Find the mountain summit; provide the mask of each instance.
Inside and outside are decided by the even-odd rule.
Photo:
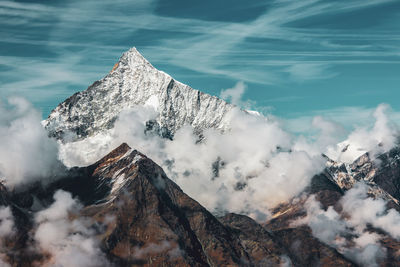
[[[78,140],[113,127],[114,122],[121,111],[141,106],[152,106],[156,112],[155,120],[148,122],[148,126],[164,137],[171,138],[178,129],[184,125],[192,125],[196,132],[212,127],[224,131],[227,127],[225,120],[226,115],[234,106],[216,97],[203,93],[177,81],[167,74],[154,68],[134,47],[124,53],[111,71],[102,79],[95,82],[84,91],[76,93],[60,104],[53,110],[45,122],[45,126],[51,136],[62,140],[68,132],[74,134],[73,140]]]

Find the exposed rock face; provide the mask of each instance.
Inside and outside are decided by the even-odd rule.
[[[9,205],[9,197],[8,192],[5,186],[1,183],[0,184],[0,206],[5,206]]]
[[[400,148],[396,147],[389,151],[380,155],[375,159],[371,159],[367,152],[350,164],[328,161],[327,171],[340,188],[347,190],[352,188],[355,183],[362,181],[370,187],[369,194],[375,197],[381,197],[391,202],[399,204],[400,198]]]
[[[81,139],[104,130],[111,128],[121,111],[127,109],[145,105],[154,107],[157,112],[155,121],[149,121],[149,126],[160,135],[169,138],[183,125],[192,125],[197,132],[209,128],[215,128],[223,131],[227,128],[226,115],[234,106],[218,98],[193,89],[175,80],[165,73],[154,68],[136,49],[132,48],[121,56],[119,61],[114,67],[111,72],[102,79],[94,83],[86,90],[75,94],[56,107],[45,122],[45,126],[51,136],[66,140],[66,134],[71,138],[70,132],[75,135],[72,140]]]
[[[220,221],[239,239],[241,244],[245,249],[255,266],[275,266],[280,264],[284,259],[283,257],[288,254],[285,247],[276,243],[276,238],[258,223],[247,216],[230,213],[220,218]]]
[[[195,201],[182,192],[180,188],[168,178],[160,167],[141,153],[130,149],[125,152],[126,146],[124,145],[96,164],[92,175],[109,186],[109,192],[101,204],[88,206],[83,210],[84,215],[89,216],[102,223],[106,216],[115,216],[115,221],[107,223],[107,232],[102,237],[105,245],[105,249],[119,265],[125,266],[137,263],[150,264],[157,266],[166,263],[171,266],[197,266],[238,265],[243,261],[249,261],[247,254],[240,244],[220,222]],[[151,251],[148,247],[159,247],[156,251]]]
[[[12,223],[12,230],[8,233],[4,233],[5,229],[3,224],[5,218],[0,217],[0,266],[2,266],[3,261],[12,266],[31,266],[32,262],[42,259],[42,255],[39,255],[29,249],[26,245],[30,240],[29,232],[32,226],[32,222],[28,211],[20,207],[15,203],[13,202],[12,195],[2,183],[0,183],[0,209],[9,209]]]
[[[314,237],[308,227],[298,227],[296,228],[287,228],[276,231],[274,233],[281,245],[287,247],[291,259],[294,265],[301,266],[358,266],[332,248],[326,245]]]

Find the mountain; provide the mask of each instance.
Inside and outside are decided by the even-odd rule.
[[[376,157],[371,157],[369,153],[365,153],[358,158],[351,164],[328,160],[326,170],[330,175],[335,183],[344,190],[350,190],[356,183],[361,181],[369,186],[369,193],[375,197],[378,197],[394,203],[398,205],[400,201],[400,147],[395,147],[387,152],[381,154]]]
[[[37,247],[36,241],[31,238],[37,230],[34,216],[37,206],[48,209],[53,195],[60,189],[72,193],[73,197],[80,200],[81,206],[76,214],[68,216],[65,220],[74,222],[79,219],[86,222],[87,227],[94,230],[93,236],[100,244],[101,252],[106,256],[99,266],[277,266],[290,263],[295,266],[316,266],[321,262],[326,266],[356,266],[353,262],[347,259],[335,250],[313,237],[311,231],[306,227],[292,228],[283,223],[261,225],[245,215],[230,214],[217,218],[198,203],[183,192],[174,182],[169,179],[158,165],[141,153],[130,148],[127,144],[123,144],[89,167],[73,168],[61,177],[46,185],[39,183],[11,192],[4,192],[5,204],[11,207],[16,221],[25,221],[16,225],[19,238],[15,241],[6,243],[5,258],[13,266],[46,266],[57,261],[57,255],[49,251],[35,250],[31,247]],[[304,243],[300,251],[293,246],[299,239]]]
[[[37,183],[10,191],[0,185],[0,198],[2,206],[10,207],[15,222],[16,236],[4,238],[0,254],[0,258],[6,261],[13,266],[48,266],[57,263],[58,256],[55,252],[39,249],[38,240],[33,238],[37,235],[38,227],[37,215],[52,208],[54,196],[61,190],[71,193],[74,199],[79,199],[79,208],[63,219],[74,225],[78,222],[84,222],[88,230],[82,230],[81,224],[77,233],[89,231],[98,245],[102,255],[94,266],[360,266],[345,253],[315,237],[312,229],[308,225],[292,223],[307,217],[307,200],[311,196],[315,196],[325,211],[332,207],[340,214],[343,209],[341,201],[346,191],[338,186],[328,172],[314,176],[310,185],[303,193],[301,197],[279,205],[271,211],[272,217],[265,222],[257,222],[244,215],[229,213],[220,217],[216,217],[187,195],[172,181],[166,175],[162,168],[145,155],[131,148],[126,144],[122,144],[91,166],[71,168],[47,184]],[[368,230],[382,235],[381,245],[386,250],[386,257],[381,261],[379,266],[391,266],[400,260],[397,252],[400,247],[400,242],[386,234],[384,228],[380,229],[372,227]],[[382,157],[398,158],[392,152]],[[382,170],[375,173],[381,173],[388,168],[383,163]],[[349,235],[346,242],[351,242],[353,237]],[[64,248],[72,245],[61,244]],[[90,265],[70,265],[74,266],[92,266]]]
[[[355,266],[398,266],[400,259],[398,252],[400,247],[400,242],[398,238],[394,237],[386,231],[385,227],[375,227],[370,223],[364,230],[367,236],[376,234],[381,236],[378,240],[377,245],[384,253],[381,255],[375,251],[372,245],[367,243],[364,252],[360,251],[358,245],[353,241],[360,237],[351,230],[347,230],[341,237],[336,236],[333,244],[317,234],[321,229],[325,229],[325,233],[335,233],[331,224],[340,224],[353,215],[343,206],[349,203],[343,202],[347,191],[352,188],[342,189],[334,182],[332,177],[326,169],[322,174],[314,176],[308,188],[302,194],[300,198],[295,198],[272,209],[271,219],[262,224],[264,228],[268,229],[274,233],[281,244],[285,244],[293,254],[291,259],[308,259],[308,264],[303,266],[347,266],[343,263],[339,263],[336,259],[332,260],[332,255],[338,253],[344,256],[347,260],[354,261]],[[320,207],[320,211],[315,217],[311,218],[321,223],[316,227],[322,227],[318,229],[313,228],[315,221],[308,224],[297,224],[295,223],[307,219],[308,215],[314,211],[310,209],[308,200],[314,197]],[[369,197],[379,202],[384,196],[388,194],[378,186],[367,185]],[[385,210],[383,214],[388,215],[390,209],[400,210],[398,202],[391,199],[386,199],[387,202]],[[364,207],[363,211],[365,216],[374,216],[374,209],[372,202],[368,202],[371,206]],[[352,249],[370,261],[365,261],[361,260],[351,253]],[[356,209],[361,209],[363,208],[355,205],[353,211],[357,216],[361,216]],[[387,167],[383,166],[379,172],[385,172]],[[334,213],[336,213],[341,217],[332,219]],[[335,241],[340,241],[341,246],[335,245]],[[385,195],[379,195],[375,192],[383,192]],[[399,179],[397,175],[394,179]],[[386,227],[390,227],[387,223]],[[318,248],[317,252],[314,248]]]
[[[167,74],[154,68],[134,47],[133,48],[123,54],[112,70],[102,79],[95,82],[84,91],[75,94],[57,106],[51,113],[44,124],[50,135],[59,139],[67,139],[71,142],[71,132],[73,135],[72,140],[78,140],[105,130],[112,128],[114,123],[121,111],[140,106],[150,106],[156,110],[155,120],[149,120],[147,124],[149,130],[154,131],[164,137],[171,138],[178,129],[184,125],[191,125],[197,133],[208,128],[215,128],[222,131],[227,129],[226,114],[234,107],[219,98],[201,92],[177,81]]]

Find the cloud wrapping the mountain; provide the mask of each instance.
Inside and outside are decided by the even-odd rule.
[[[34,234],[34,238],[42,250],[51,254],[49,265],[55,266],[88,267],[106,266],[110,266],[104,255],[100,249],[98,240],[95,238],[96,232],[89,227],[90,222],[81,217],[75,219],[70,215],[79,212],[80,206],[77,200],[73,199],[70,193],[60,190],[54,194],[54,203],[46,209],[38,212],[35,216],[35,220],[37,228]]]
[[[41,124],[41,114],[30,105],[26,100],[19,98],[9,98],[8,105],[0,102],[0,178],[4,180],[8,186],[15,186],[39,180],[48,179],[60,172],[60,164],[58,160],[58,147],[56,142],[48,137],[46,131]]]
[[[317,130],[315,134],[310,137],[300,136],[295,142],[293,146],[293,150],[298,151],[306,151],[311,155],[316,156],[326,152],[326,148],[338,143],[343,140],[341,140],[346,133],[345,129],[339,124],[332,121],[326,119],[321,116],[317,116],[312,119],[311,125],[311,129]]]
[[[372,115],[375,120],[373,127],[359,127],[349,134],[346,140],[336,146],[328,146],[327,155],[334,160],[351,163],[357,158],[366,152],[370,152],[373,157],[391,149],[396,144],[398,133],[397,126],[390,121],[387,114],[391,107],[385,104],[381,104],[375,110]]]
[[[269,214],[269,209],[296,196],[308,186],[312,176],[323,170],[325,162],[320,155],[335,147],[335,154],[342,153],[336,145],[345,134],[344,128],[333,122],[320,117],[315,117],[311,126],[316,129],[316,133],[312,138],[303,136],[297,137],[283,130],[277,119],[248,114],[238,109],[233,109],[226,117],[231,129],[224,134],[212,128],[204,130],[201,142],[190,126],[183,127],[175,133],[173,141],[160,138],[157,134],[146,133],[146,121],[157,119],[157,112],[149,106],[122,111],[116,121],[114,128],[78,142],[62,144],[59,155],[68,166],[92,164],[123,142],[147,155],[161,166],[169,177],[173,180],[189,195],[213,212],[234,212],[247,214],[258,220],[265,220]],[[394,145],[393,137],[395,133],[385,114],[386,106],[379,106],[375,113],[376,123],[372,129],[362,129],[370,141],[362,140],[368,143],[371,149],[384,140],[386,149]],[[360,130],[350,133],[348,140],[353,140]],[[362,135],[361,139],[368,139]]]
[[[344,219],[331,206],[326,210],[322,209],[320,204],[313,195],[306,201],[305,206],[307,210],[307,216],[291,223],[294,226],[298,226],[306,223],[311,229],[314,236],[324,243],[337,249],[342,254],[360,264],[375,267],[379,266],[380,260],[384,258],[386,250],[378,243],[381,238],[378,234],[368,232],[361,228],[357,230],[352,230],[351,225]],[[351,239],[351,235],[356,237]]]
[[[211,128],[203,132],[204,139],[200,143],[198,138],[190,127],[183,127],[175,135],[173,141],[162,139],[155,135],[145,133],[145,121],[155,118],[156,113],[148,111],[149,107],[122,112],[115,124],[115,127],[107,133],[103,133],[85,140],[63,145],[61,149],[61,156],[68,165],[86,165],[93,162],[123,142],[127,142],[130,146],[139,150],[161,165],[169,177],[174,181],[190,196],[212,211],[227,211],[245,213],[263,221],[268,215],[268,209],[281,202],[288,200],[302,191],[309,183],[312,176],[323,169],[324,163],[320,155],[311,155],[303,151],[291,151],[293,140],[292,136],[283,130],[277,122],[261,116],[255,116],[247,114],[235,108],[229,115],[231,130],[223,134]]]
[[[13,215],[12,215],[10,207],[8,207],[0,206],[0,237],[3,238],[7,236],[12,235],[14,232],[14,222]]]
[[[363,266],[368,266],[375,267],[379,266],[379,262],[385,258],[386,254],[386,249],[380,245],[379,241],[381,237],[375,233],[364,232],[358,237],[353,239],[355,246],[345,251],[345,255],[350,258],[355,260],[355,261]]]
[[[331,205],[327,210],[322,209],[321,204],[316,200],[314,194],[307,199],[304,205],[307,211],[307,216],[296,221],[291,224],[295,226],[303,224],[307,224],[312,229],[313,235],[323,242],[336,247],[342,245],[344,240],[341,236],[348,232],[347,225],[344,221],[341,220],[340,216]]]
[[[312,196],[308,198],[305,204],[307,212],[307,216],[292,223],[295,226],[303,224],[307,224],[312,230],[313,235],[323,242],[338,249],[342,254],[351,259],[364,266],[379,266],[379,262],[386,256],[386,249],[380,245],[380,241],[383,235],[368,230],[369,225],[379,229],[382,229],[392,237],[398,239],[400,234],[399,229],[400,214],[393,209],[386,210],[386,202],[382,199],[374,199],[367,196],[368,186],[361,182],[356,184],[353,188],[347,191],[340,201],[344,213],[340,214],[331,206],[326,210],[322,209],[320,203]],[[349,236],[355,236],[351,239],[352,243],[348,240]]]
[[[343,210],[347,213],[352,215],[348,221],[353,227],[366,228],[368,224],[369,224],[377,228],[383,229],[396,239],[400,238],[400,214],[396,210],[392,209],[387,210],[385,201],[379,198],[375,199],[368,197],[368,188],[364,183],[359,183],[346,193],[342,200]]]
[[[220,96],[223,99],[233,104],[238,105],[240,106],[242,102],[241,102],[243,94],[244,94],[247,88],[248,87],[244,84],[245,83],[241,81],[237,83],[236,83],[234,87],[233,88],[229,88],[221,91]]]
[[[204,141],[198,144],[195,142],[197,138],[192,132],[190,128],[184,128],[178,132],[172,142],[166,142],[164,152],[173,164],[166,166],[167,174],[181,186],[183,190],[204,205],[212,210],[220,209],[235,212],[244,212],[262,220],[268,213],[268,209],[279,203],[287,200],[299,193],[306,187],[314,174],[322,170],[323,162],[319,157],[311,157],[303,151],[290,152],[291,140],[290,135],[282,130],[276,122],[270,121],[263,117],[248,115],[238,110],[234,110],[231,115],[231,130],[224,135],[212,129],[204,131]]]

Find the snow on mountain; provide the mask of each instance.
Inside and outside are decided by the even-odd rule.
[[[154,108],[156,112],[155,121],[149,123],[148,127],[157,132],[164,137],[171,138],[178,129],[185,125],[191,125],[198,134],[202,129],[213,128],[223,131],[227,129],[228,124],[225,120],[226,115],[234,106],[216,97],[203,93],[177,81],[167,74],[154,68],[134,47],[123,54],[112,70],[102,79],[95,82],[86,90],[75,94],[60,104],[53,110],[44,124],[50,135],[64,141],[75,141],[111,128],[121,111],[140,106],[146,106]]]
[[[351,163],[339,162],[331,160],[327,160],[327,171],[331,176],[336,184],[343,190],[349,190],[355,186],[358,182],[362,182],[368,186],[368,194],[376,198],[382,198],[388,201],[392,201],[398,204],[400,197],[400,193],[398,181],[400,158],[400,152],[399,148],[394,148],[389,151],[376,157],[371,157],[369,153],[365,153]]]

